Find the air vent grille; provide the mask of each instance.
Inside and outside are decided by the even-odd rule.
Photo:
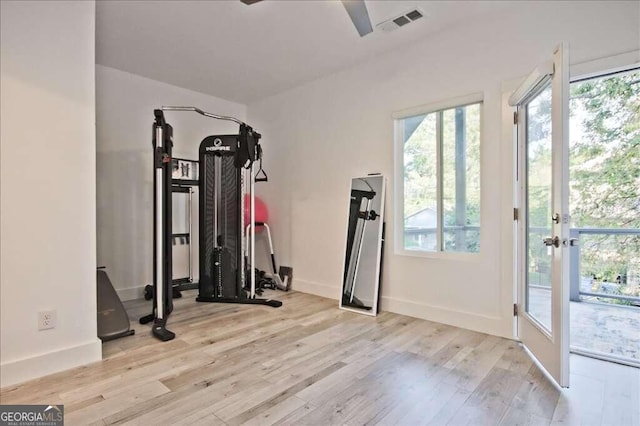
[[[388,32],[393,31],[423,17],[424,13],[419,10],[415,9],[386,20],[376,25],[378,29],[384,32]]]
[[[402,26],[410,22],[412,22],[404,16],[401,16],[397,18],[392,21],[398,25],[398,26]]]
[[[414,21],[423,17],[422,12],[421,14],[418,10],[414,10],[406,14],[406,17],[410,19],[412,21]]]

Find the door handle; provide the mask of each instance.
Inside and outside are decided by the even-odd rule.
[[[557,236],[553,237],[544,238],[543,241],[544,245],[550,247],[548,246],[553,246],[557,248],[560,246],[560,238]]]

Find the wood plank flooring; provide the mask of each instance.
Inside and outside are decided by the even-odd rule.
[[[176,308],[168,323],[178,338],[165,344],[150,337],[150,327],[137,324],[138,317],[149,312],[150,302],[138,301],[126,303],[137,335],[103,344],[104,361],[0,390],[1,404],[23,403],[64,404],[66,424],[213,425],[380,425],[579,424],[640,425],[640,370],[572,355],[572,388],[559,390],[543,376],[517,342],[383,311],[376,319],[337,309],[337,301],[300,293],[272,293],[285,303],[278,309],[260,306],[203,304],[194,302],[194,292],[185,292],[185,297],[176,301]]]

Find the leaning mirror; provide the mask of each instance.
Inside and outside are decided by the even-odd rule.
[[[378,297],[382,257],[385,180],[382,175],[370,175],[352,179],[350,196],[342,292],[340,303],[341,308],[375,316],[378,311]]]

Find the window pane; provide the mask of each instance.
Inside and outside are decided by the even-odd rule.
[[[544,326],[547,330],[551,330],[551,317],[552,251],[543,242],[544,238],[552,236],[551,220],[552,214],[552,134],[551,87],[548,87],[526,105],[526,170],[526,215],[527,237],[525,255],[527,264],[526,279],[526,311]]]
[[[480,104],[469,105],[442,111],[442,168],[443,190],[443,251],[472,252],[478,252],[480,244],[480,126]]]
[[[411,250],[436,251],[437,210],[437,168],[436,149],[437,145],[436,130],[436,113],[413,117],[402,120],[403,127],[404,163],[404,249]]]

